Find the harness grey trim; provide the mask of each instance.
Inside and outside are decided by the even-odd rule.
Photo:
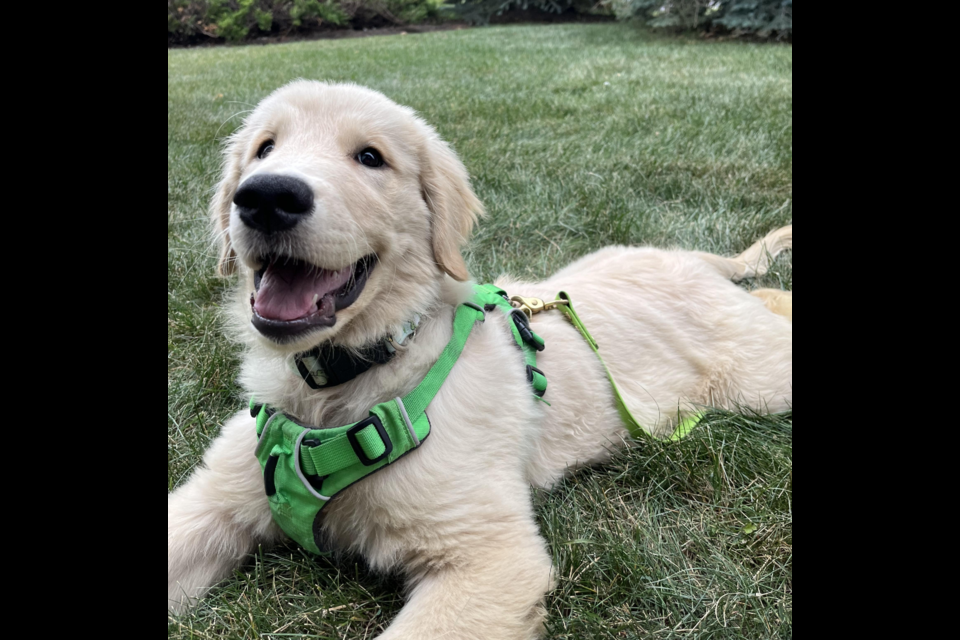
[[[416,446],[420,446],[420,441],[417,436],[408,415],[402,400],[400,397],[396,397],[395,400],[410,434]]]
[[[260,434],[254,454],[255,456],[259,454],[260,450],[263,440],[264,436],[267,432],[270,424],[279,413],[275,413],[270,416],[265,424],[263,429]]]

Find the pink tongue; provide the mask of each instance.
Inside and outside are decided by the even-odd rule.
[[[326,296],[343,286],[351,278],[353,267],[349,266],[337,271],[321,270],[302,263],[295,264],[291,263],[283,264],[278,262],[269,265],[262,277],[253,308],[261,317],[274,320],[287,321],[298,319],[317,311],[320,302],[320,312],[329,315],[334,312],[332,296]]]

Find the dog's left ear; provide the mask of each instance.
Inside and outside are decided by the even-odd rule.
[[[432,240],[435,259],[442,270],[458,281],[465,281],[470,277],[460,251],[478,217],[484,214],[483,206],[472,190],[466,168],[452,150],[429,125],[419,121],[423,135],[424,144],[420,154],[421,165],[420,180],[423,197],[431,213]]]
[[[230,215],[232,201],[239,183],[241,172],[240,164],[241,154],[240,132],[239,131],[227,141],[224,153],[224,160],[221,179],[216,187],[210,206],[210,215],[215,237],[220,241],[220,250],[217,266],[220,276],[227,276],[235,272],[236,266],[236,255],[232,247],[229,234]]]

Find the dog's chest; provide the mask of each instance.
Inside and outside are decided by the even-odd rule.
[[[528,496],[528,466],[535,455],[543,414],[542,403],[536,400],[526,379],[523,355],[514,343],[503,320],[488,313],[488,319],[472,333],[462,355],[426,411],[431,427],[430,436],[415,450],[340,493],[324,510],[322,529],[331,547],[357,550],[378,566],[386,566],[406,550],[426,543],[439,546],[444,535],[455,539],[459,530],[487,519],[486,511],[506,493],[510,500]]]

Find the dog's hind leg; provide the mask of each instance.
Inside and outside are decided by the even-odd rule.
[[[283,535],[273,521],[265,492],[259,463],[253,454],[255,427],[249,413],[240,413],[223,425],[221,433],[204,455],[203,464],[188,481],[168,496],[168,610],[178,612],[189,605],[217,581],[229,574],[260,541],[269,542]]]
[[[727,258],[704,252],[694,252],[702,259],[710,264],[726,277],[731,280],[738,281],[745,278],[758,276],[766,273],[776,256],[783,251],[792,248],[792,224],[769,233],[740,254],[731,258]]]
[[[765,307],[776,314],[784,316],[792,322],[792,291],[785,291],[766,288],[750,291],[750,294],[763,300]]]

